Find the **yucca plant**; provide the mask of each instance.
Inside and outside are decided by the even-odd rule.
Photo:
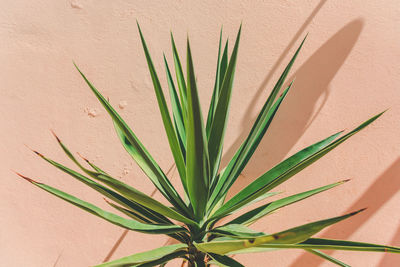
[[[19,174],[34,185],[101,218],[129,230],[145,233],[167,235],[179,243],[132,255],[96,266],[163,266],[172,259],[181,258],[191,266],[244,266],[229,256],[234,254],[282,249],[302,249],[341,266],[348,265],[319,250],[345,250],[387,252],[400,253],[400,248],[374,244],[312,237],[324,228],[357,214],[363,210],[310,223],[272,234],[260,232],[247,228],[253,223],[279,209],[345,183],[341,181],[263,204],[239,216],[234,216],[235,212],[248,205],[257,203],[276,194],[272,190],[320,158],[377,119],[382,113],[371,118],[340,138],[342,132],[336,133],[303,149],[283,161],[257,178],[230,199],[226,199],[227,194],[252,156],[293,84],[286,82],[286,78],[304,42],[302,42],[272,90],[248,135],[225,168],[221,168],[220,164],[237,59],[241,30],[240,26],[230,58],[228,54],[228,41],[222,45],[222,29],[219,44],[215,83],[207,118],[204,124],[201,109],[189,40],[187,40],[187,69],[185,77],[172,33],[171,39],[176,78],[175,82],[165,56],[164,60],[172,109],[172,119],[152,60],[139,26],[139,32],[169,144],[183,187],[183,194],[179,194],[145,147],[107,100],[89,81],[81,71],[76,67],[85,81],[111,117],[118,136],[123,146],[166,199],[172,206],[166,206],[129,185],[121,182],[89,161],[85,159],[90,168],[83,165],[56,136],[58,142],[65,153],[85,174],[79,173],[46,157],[38,152],[34,152],[51,164],[97,191],[108,199],[108,203],[125,217],[114,214],[57,189]]]

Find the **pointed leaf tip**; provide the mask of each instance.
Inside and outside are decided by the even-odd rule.
[[[140,32],[141,30],[140,25],[137,19],[136,18],[136,23],[139,30]]]
[[[386,109],[380,113],[379,112],[378,117],[382,115],[390,109],[391,108],[388,108]]]
[[[56,139],[58,143],[61,143],[61,140],[60,139],[52,129],[50,129],[51,132]]]
[[[41,184],[41,183],[34,180],[15,171],[13,169],[12,171],[20,177],[26,180],[31,183]]]
[[[111,201],[110,201],[104,197],[103,198],[103,199],[106,203],[111,204],[112,204]]]
[[[349,213],[348,215],[352,216],[362,212],[366,210],[367,208],[368,207],[364,208],[363,208],[353,212]]]
[[[83,156],[78,152],[76,152],[78,156],[88,163],[89,163],[89,160]]]
[[[295,77],[290,83],[288,87],[287,85],[287,87],[279,96],[280,99],[283,95],[287,94],[287,93],[292,86],[295,80]]]
[[[29,145],[24,144],[26,147],[37,155],[43,158],[44,156],[44,155],[37,151],[28,146]]]
[[[34,153],[43,158],[44,156],[44,155],[37,151],[33,150]]]

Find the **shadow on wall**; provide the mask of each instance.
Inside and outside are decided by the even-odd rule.
[[[328,0],[321,0],[308,17],[304,22],[292,39],[284,50],[263,81],[258,90],[251,103],[246,110],[246,114],[252,114],[252,108],[255,102],[259,97],[263,90],[266,86],[282,61],[299,38],[309,24],[326,2]],[[224,157],[222,160],[222,165],[225,165],[227,160],[229,160],[233,155],[235,149],[237,149],[239,142],[245,138],[246,129],[250,129],[250,123],[245,118],[242,124],[244,130],[233,146],[226,152]],[[128,233],[128,230],[124,230],[124,231],[118,239],[114,244],[111,249],[107,254],[103,262],[109,261],[125,238]],[[164,245],[168,245],[174,242],[170,237]]]
[[[283,159],[300,138],[323,106],[327,99],[329,94],[329,85],[353,48],[360,34],[363,27],[363,23],[361,19],[353,21],[345,26],[333,36],[308,59],[288,81],[292,81],[295,76],[296,80],[293,88],[282,105],[271,127],[267,137],[260,144],[256,152],[244,171],[245,176],[240,177],[230,191],[230,196],[252,181],[242,178],[247,177],[255,178]],[[246,111],[246,114],[254,114],[253,109],[257,100],[265,89],[271,78],[294,45],[299,39],[308,25],[326,2],[326,0],[322,0],[316,7],[305,21],[282,53],[261,84],[255,96]],[[222,161],[222,166],[225,166],[232,157],[242,142],[246,137],[255,119],[246,117],[242,121],[242,132],[231,147],[225,152]],[[108,261],[112,256],[126,236],[127,232],[125,230],[113,246],[104,261]],[[317,102],[322,98],[321,104],[317,106]],[[274,153],[267,153],[272,150]]]
[[[347,239],[369,219],[388,201],[400,190],[400,179],[398,179],[400,171],[400,157],[381,175],[375,181],[356,202],[343,213],[351,212],[358,209],[368,207],[368,209],[362,213],[346,221],[341,222],[340,225],[330,227],[328,231],[323,234],[322,238]],[[317,266],[325,261],[307,253],[300,256],[290,267]],[[398,263],[399,257],[398,255],[394,255],[386,254],[377,267],[396,266],[395,261]],[[391,242],[391,245],[399,245],[400,239],[400,227]],[[332,254],[332,251],[324,251],[328,254]]]
[[[328,98],[330,84],[350,53],[356,42],[360,34],[363,27],[363,22],[360,18],[349,23],[340,30],[321,46],[288,80],[289,83],[296,77],[294,86],[283,103],[266,136],[260,144],[252,159],[246,167],[241,178],[237,180],[230,192],[230,196],[234,195],[242,188],[276,164],[283,160],[288,153],[301,137],[323,106]],[[242,133],[224,155],[224,166],[234,154],[247,135],[255,118],[245,118],[242,124],[244,129]],[[265,89],[261,86],[259,92]]]
[[[369,219],[388,201],[400,190],[400,179],[398,179],[400,171],[400,157],[381,175],[375,181],[355,203],[344,212],[345,213],[351,212],[358,209],[368,207],[366,211],[348,220],[341,222],[340,225],[330,227],[321,237],[324,238],[347,239]],[[295,260],[291,267],[295,267],[318,266],[325,261],[320,258],[318,258],[311,254],[305,253]],[[397,266],[399,257],[398,255],[385,254],[385,255],[377,267]],[[391,242],[391,245],[400,245],[400,227]],[[332,254],[332,251],[324,251],[328,254]]]
[[[391,254],[385,254],[385,255],[382,259],[378,265],[378,267],[396,266],[399,262],[399,255]],[[389,245],[394,246],[400,246],[400,226],[399,226],[396,233],[395,233],[393,238],[389,244]],[[399,176],[399,173],[400,169],[399,167],[395,175]],[[397,180],[399,180],[397,176]],[[399,187],[400,186],[396,187],[399,188]]]

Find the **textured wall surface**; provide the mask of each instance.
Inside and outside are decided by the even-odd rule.
[[[162,63],[162,51],[171,62],[169,31],[173,31],[180,51],[183,55],[186,35],[190,34],[203,110],[207,110],[213,84],[220,25],[224,24],[224,37],[234,38],[239,25],[243,20],[243,30],[225,147],[224,163],[229,158],[249,131],[257,113],[294,50],[308,31],[308,40],[289,78],[296,78],[295,85],[252,160],[233,189],[233,194],[278,162],[296,151],[341,129],[351,129],[374,114],[389,108],[387,113],[365,130],[278,188],[288,195],[351,177],[351,182],[287,208],[256,223],[254,229],[269,232],[367,207],[367,211],[322,232],[318,236],[382,243],[400,246],[400,90],[400,26],[398,1],[281,1],[174,1],[36,0],[1,0],[0,5],[0,160],[0,226],[0,266],[59,267],[86,266],[164,245],[169,242],[167,238],[134,233],[124,234],[124,230],[99,219],[30,185],[12,173],[11,168],[108,209],[101,196],[46,163],[27,149],[26,144],[63,163],[72,166],[48,130],[54,129],[65,143],[120,179],[149,194],[155,189],[125,152],[118,141],[109,118],[73,67],[73,59],[126,119],[154,157],[166,171],[171,167],[172,161],[135,23],[136,18],[140,22],[164,86],[166,85]],[[279,251],[270,253],[236,256],[246,266],[332,266],[300,251]],[[400,261],[400,256],[378,253],[336,252],[331,254],[353,266],[396,266]],[[176,182],[176,174],[171,172],[171,179]]]

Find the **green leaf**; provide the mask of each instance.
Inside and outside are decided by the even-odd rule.
[[[91,166],[92,169],[100,173],[107,174],[107,173],[94,164],[90,161],[81,155],[82,154],[76,153],[90,166]],[[53,134],[56,138],[61,146],[65,152],[68,151],[69,153],[68,149],[64,148],[64,146],[61,142],[59,138],[56,136],[54,132],[53,133]],[[75,156],[74,158],[70,152],[69,154],[75,159]],[[73,160],[74,162],[77,160]],[[69,157],[68,153],[67,154]]]
[[[75,66],[83,78],[95,95],[112,118],[117,131],[117,133],[124,147],[157,188],[166,198],[169,201],[177,208],[183,211],[188,215],[189,211],[183,201],[161,169],[125,122],[109,103],[89,81],[76,65]]]
[[[264,233],[253,230],[243,225],[239,224],[226,224],[228,225],[221,226],[213,229],[208,232],[214,234],[221,236],[225,236],[232,237],[239,239],[248,239],[256,237],[265,235]]]
[[[76,172],[46,157],[42,154],[38,152],[33,150],[34,152],[46,161],[61,170],[69,174],[73,177],[80,181],[107,197],[128,208],[127,209],[110,202],[105,199],[107,203],[116,209],[137,221],[144,223],[157,224],[167,224],[172,225],[173,223],[164,216],[141,205],[135,202],[129,200],[115,192]],[[86,170],[76,159],[68,149],[61,141],[56,134],[52,131],[59,144],[70,159],[79,167]],[[184,234],[180,233],[174,234],[166,234],[169,236],[182,242],[186,242],[188,237]],[[103,174],[107,174],[105,172],[85,158],[81,156],[93,169],[102,172]]]
[[[323,220],[318,221],[299,226],[294,228],[273,234],[269,235],[259,236],[254,238],[241,240],[213,241],[206,243],[195,243],[196,248],[206,253],[226,254],[230,252],[252,247],[261,246],[259,245],[272,243],[275,244],[294,244],[302,242],[306,240],[326,227],[336,223],[350,217],[355,215],[364,210],[360,210],[345,215]]]
[[[351,250],[366,251],[383,252],[400,253],[400,247],[388,246],[369,243],[341,240],[328,239],[316,238],[310,238],[298,245],[307,246],[305,245],[314,246],[320,246],[319,250],[320,249],[330,249]]]
[[[124,197],[134,203],[137,203],[145,207],[150,210],[156,214],[159,213],[167,217],[189,224],[196,226],[197,224],[193,221],[174,210],[162,204],[154,199],[150,197],[130,186],[106,174],[88,170],[79,163],[73,156],[61,141],[57,138],[60,144],[69,157],[77,164],[80,169],[93,178],[105,184],[116,191]],[[86,178],[78,173],[60,164],[45,157],[41,154],[35,151],[34,152],[53,165],[76,178],[86,183],[90,186],[90,179]],[[119,199],[115,196],[107,195],[112,199],[118,202],[122,204],[125,203]]]
[[[295,53],[286,67],[278,80],[270,94],[261,111],[260,114],[266,114],[273,104],[274,101],[282,87],[285,82],[288,75],[294,63],[304,44],[307,37],[307,35],[306,35],[297,49]],[[256,125],[258,124],[258,120],[262,118],[262,116],[259,116],[256,121],[255,124]]]
[[[215,214],[215,217],[220,216],[243,205],[274,188],[319,159],[358,132],[374,121],[383,114],[383,112],[366,121],[352,131],[340,138],[332,142],[338,134],[333,135],[330,137],[304,149],[280,163],[264,174],[242,190],[236,195],[222,206]]]
[[[185,258],[187,253],[186,251],[178,251],[165,256],[159,259],[141,264],[137,265],[137,267],[151,267],[156,266],[160,264],[165,264],[171,260],[178,258]],[[162,265],[160,266],[164,266],[166,265]]]
[[[158,223],[169,224],[173,224],[170,220],[161,214],[138,203],[134,201],[128,199],[114,191],[113,191],[78,173],[46,157],[42,154],[35,151],[34,152],[38,155],[51,164],[61,170],[65,172],[96,190],[112,200],[144,216],[153,222]],[[79,162],[56,134],[52,132],[58,143],[63,150],[70,159],[84,172],[94,178],[97,178],[97,174],[102,174],[106,176],[111,177],[111,176],[93,164],[90,164],[97,172],[90,171],[82,165]],[[85,162],[89,162],[88,160],[84,158]],[[109,194],[104,194],[103,190],[104,191]],[[97,190],[100,188],[102,191]]]
[[[217,62],[216,75],[215,79],[213,92],[209,107],[207,119],[206,124],[206,131],[207,139],[209,139],[210,128],[212,123],[215,110],[216,104],[219,94],[219,88],[220,82],[219,84],[220,74],[219,76],[220,68],[220,62],[221,58],[220,53],[221,53],[222,33],[222,28],[221,26],[218,48]]]
[[[294,195],[277,200],[266,204],[247,212],[240,216],[227,223],[228,224],[238,224],[249,225],[253,223],[259,219],[273,212],[278,209],[297,202],[327,190],[335,187],[344,183],[349,180],[345,180],[328,185]]]
[[[398,247],[389,246],[373,244],[369,243],[359,242],[340,240],[329,239],[313,238],[309,238],[303,242],[296,244],[273,244],[271,243],[259,245],[256,249],[258,253],[259,252],[268,251],[272,249],[310,249],[333,250],[360,251],[379,252],[400,253],[400,248]],[[247,253],[251,250],[243,249],[228,254],[231,254]],[[251,252],[256,252],[255,250]]]
[[[221,55],[222,31],[222,27],[221,27],[219,44],[218,49],[217,67],[216,74],[215,82],[212,97],[210,103],[208,114],[207,118],[206,129],[207,138],[209,139],[210,130],[211,126],[213,120],[217,102],[219,97],[220,92],[220,88],[222,84],[225,75],[227,64],[227,58],[228,40],[227,40],[223,54],[222,58],[221,60]]]
[[[220,227],[219,227],[209,232],[219,235],[227,237],[230,237],[238,239],[246,239],[253,238],[259,236],[265,235],[264,233],[258,232],[239,224],[235,225],[232,224]],[[336,259],[317,250],[307,249],[306,251],[316,255],[332,262],[341,266],[343,266],[347,267],[349,266],[340,261]],[[253,251],[248,251],[251,252],[255,252]],[[221,238],[218,239],[221,240]]]
[[[237,210],[234,211],[237,212],[241,209],[256,203],[261,201],[265,199],[276,195],[281,193],[283,192],[268,192],[255,199],[245,205],[241,207]],[[221,198],[221,203],[217,203],[217,205],[213,208],[216,210],[211,211],[211,214],[220,207],[222,206],[223,202],[223,200],[225,199]],[[232,213],[226,214],[226,216],[227,216],[233,213],[232,211]]]
[[[70,175],[79,181],[87,185],[98,192],[116,202],[122,205],[130,210],[140,214],[145,217],[149,220],[156,223],[169,224],[173,223],[164,216],[145,207],[135,202],[128,199],[114,191],[98,183],[75,171],[65,166],[46,157],[42,154],[38,152],[33,150],[33,152],[52,165],[66,173]],[[53,133],[62,149],[73,162],[77,164],[78,167],[85,171],[85,173],[95,173],[88,170],[81,165],[72,154],[68,149],[54,133]]]
[[[135,220],[143,223],[147,223],[154,224],[154,220],[153,222],[143,216],[139,213],[136,212],[122,207],[111,202],[106,199],[105,200],[107,204],[108,204],[115,209],[126,215],[131,218]],[[186,243],[189,238],[186,234],[182,233],[178,233],[174,234],[169,234],[167,235],[183,243]]]
[[[165,65],[168,84],[169,88],[171,103],[175,125],[176,130],[180,141],[182,153],[185,160],[186,150],[186,135],[184,122],[182,108],[180,102],[174,83],[165,55],[164,56],[164,61]]]
[[[191,212],[187,207],[182,201],[182,200],[178,194],[175,190],[170,182],[163,172],[161,172],[165,179],[156,180],[152,180],[153,183],[171,204],[181,212],[187,216],[190,217]],[[137,153],[135,149],[115,122],[114,123],[115,129],[118,136],[127,152],[133,157]],[[167,193],[167,189],[170,193]]]
[[[126,151],[135,159],[137,155],[137,151],[135,147],[130,143],[128,139],[123,132],[119,127],[115,121],[113,121],[114,127],[118,137]],[[170,187],[168,184],[170,183],[168,179],[162,171],[161,172],[161,176],[165,176],[165,183],[163,186],[163,180],[155,180],[151,179],[151,180],[156,187],[165,197],[170,203],[175,203],[174,207],[175,206],[180,206],[174,200],[174,198],[169,196],[164,188],[165,186],[166,188]],[[171,191],[175,190],[171,184]],[[179,208],[179,210],[181,210],[182,211],[183,210]],[[180,202],[179,199],[178,202]]]
[[[291,60],[278,80],[258,116],[248,136],[229,163],[217,185],[211,197],[208,209],[212,209],[221,197],[224,197],[229,189],[240,174],[253,154],[265,133],[270,123],[271,122],[265,123],[269,114],[274,101],[286,79],[286,78],[298,55],[305,41],[306,37],[305,37],[295,53]],[[268,119],[272,121],[273,116]]]
[[[235,45],[230,59],[228,67],[221,86],[213,118],[211,125],[208,143],[209,156],[210,160],[210,168],[211,176],[215,177],[218,171],[222,153],[224,137],[226,128],[229,111],[230,102],[236,66],[238,50],[239,46],[241,31],[241,26],[240,27],[236,39]]]
[[[228,67],[228,49],[229,39],[227,39],[225,45],[221,60],[220,66],[220,70],[219,75],[220,75],[219,82],[219,87],[220,89],[224,80],[225,74],[226,76],[226,71]],[[219,96],[219,93],[221,92],[218,92],[217,96]]]
[[[225,170],[223,172],[219,181],[210,198],[209,204],[209,209],[215,206],[216,202],[220,199],[225,197],[229,189],[233,184],[248,162],[272,121],[276,113],[280,106],[292,86],[292,82],[285,90],[275,103],[266,116],[260,122],[260,127],[259,131],[255,134],[250,134],[248,138],[242,145],[229,163]]]
[[[232,240],[253,238],[259,236],[265,235],[264,233],[258,232],[246,227],[242,225],[227,225],[225,226],[219,227],[211,231],[211,232],[225,237],[223,238],[220,237],[214,240]],[[338,265],[347,267],[349,266],[340,261],[320,251],[311,249],[306,249],[306,251],[316,255],[332,262]],[[241,253],[262,252],[262,248],[261,250],[260,247],[253,247],[239,252]],[[233,253],[228,254],[235,254],[235,252],[231,252]],[[274,248],[268,248],[271,250]],[[265,250],[268,251],[270,250]]]
[[[256,203],[264,200],[267,198],[283,193],[281,192],[268,192],[264,194],[253,200],[244,206],[241,208],[243,208]]]
[[[214,261],[210,262],[209,263],[222,267],[245,267],[242,264],[230,257],[224,255],[220,255],[212,253],[209,254],[213,260]]]
[[[148,65],[148,66],[153,83],[159,107],[162,118],[169,143],[173,156],[184,187],[186,183],[186,171],[184,159],[180,146],[177,135],[174,129],[164,95],[162,90],[161,85],[149,52],[141,30],[139,24],[137,25]]]
[[[318,250],[306,250],[309,252],[313,254],[331,262],[339,266],[346,267],[351,267],[351,266],[340,261]]]
[[[96,179],[100,181],[121,194],[125,197],[130,200],[138,203],[169,218],[177,220],[184,223],[196,226],[197,223],[186,217],[173,209],[170,208],[157,201],[134,188],[115,179],[110,176],[99,173],[92,173],[91,176]]]
[[[171,33],[171,40],[172,50],[176,75],[177,81],[180,97],[182,108],[184,121],[186,121],[187,111],[187,89],[185,80],[179,55],[177,50],[172,32]]]
[[[205,131],[203,121],[197,89],[192,57],[190,48],[189,39],[187,40],[187,72],[188,76],[187,99],[187,104],[188,111],[186,124],[187,142],[187,157],[186,161],[187,167],[187,186],[190,200],[193,207],[195,217],[198,221],[203,218],[204,213],[208,197],[209,175],[209,162]]]
[[[185,228],[175,225],[166,225],[144,224],[137,221],[123,218],[117,215],[103,210],[94,205],[79,199],[75,197],[57,189],[29,178],[18,173],[17,174],[21,177],[38,187],[66,201],[84,210],[97,216],[114,224],[130,230],[151,234],[164,234],[182,232],[186,231]]]
[[[125,208],[111,202],[106,199],[103,200],[107,201],[105,202],[115,209],[126,215],[131,218],[137,221],[144,223],[154,223],[142,216],[140,214]]]
[[[154,265],[141,265],[159,260],[164,258],[172,254],[176,254],[181,255],[185,253],[181,253],[187,249],[187,244],[175,244],[173,245],[165,246],[152,250],[135,254],[112,261],[94,266],[97,267],[111,267],[134,266],[156,266]],[[156,263],[159,264],[161,263]]]

